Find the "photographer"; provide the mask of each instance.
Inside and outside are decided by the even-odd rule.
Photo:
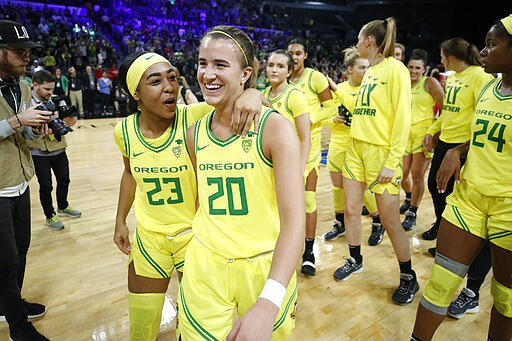
[[[8,321],[11,339],[17,341],[24,340],[49,340],[40,334],[28,320],[43,316],[48,309],[43,305],[26,301],[20,296],[25,272],[26,258],[30,243],[31,230],[29,181],[34,174],[34,165],[26,142],[31,139],[40,138],[47,128],[46,124],[50,119],[49,112],[37,110],[30,106],[30,88],[23,82],[19,82],[19,76],[23,74],[29,62],[30,48],[41,47],[31,41],[25,27],[15,21],[0,20],[0,155],[0,220],[0,291],[0,321]]]
[[[64,137],[56,134],[52,134],[44,137],[42,139],[28,142],[35,167],[35,171],[38,181],[40,187],[39,192],[40,201],[46,218],[46,224],[53,230],[63,230],[64,224],[59,220],[58,216],[65,216],[73,218],[77,218],[81,216],[81,212],[69,206],[67,199],[69,185],[70,181],[69,174],[69,163],[66,152],[67,143]],[[43,70],[35,73],[33,77],[34,90],[32,94],[32,105],[49,104],[45,107],[53,108],[55,106],[51,102],[52,93],[55,86],[55,79],[50,72]],[[52,200],[52,169],[57,182],[56,193],[58,207],[57,212],[55,212]],[[77,120],[76,116],[66,116],[67,112],[62,110],[62,106],[59,108],[60,114],[65,116],[61,119],[69,126],[74,125]],[[49,123],[50,128],[56,133],[59,126]],[[63,129],[70,128],[60,125]]]

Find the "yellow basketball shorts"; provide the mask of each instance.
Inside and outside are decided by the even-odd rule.
[[[168,236],[164,234],[148,230],[143,228],[138,224],[133,235],[129,259],[129,263],[133,261],[136,274],[141,276],[153,278],[170,278],[174,268],[182,273],[184,264],[186,250],[193,235],[191,228],[175,236]]]
[[[310,151],[305,171],[305,176],[307,177],[312,170],[316,170],[318,175],[318,173],[321,160],[321,134],[316,134],[311,136],[311,142],[312,142]]]
[[[442,216],[451,223],[472,234],[484,239],[488,239],[492,243],[508,250],[512,250],[512,198],[508,197],[491,197],[481,194],[472,188],[473,187],[461,178],[461,183],[454,186],[454,191],[446,199],[447,204]]]
[[[253,258],[241,259],[226,259],[205,248],[195,237],[189,245],[186,256],[187,267],[182,279],[178,296],[178,314],[177,333],[185,340],[225,340],[233,326],[235,316],[243,316],[254,304],[258,298],[266,282],[272,261],[273,253],[267,253]],[[274,324],[272,340],[286,340],[295,326],[295,319],[297,300],[297,280],[294,274],[288,286],[286,294]]]
[[[423,149],[423,141],[429,127],[431,123],[423,121],[411,126],[409,137],[404,154],[405,155],[411,155],[422,152],[426,158],[433,158],[433,152],[429,152]]]
[[[394,177],[391,182],[381,184],[377,182],[378,176],[386,161],[389,153],[389,148],[372,144],[363,141],[352,139],[345,157],[345,162],[343,166],[342,173],[344,177],[353,180],[366,183],[370,191],[379,194],[383,194],[387,189],[388,193],[396,195],[400,193],[400,184],[403,174],[403,170],[401,162],[396,166]]]
[[[330,145],[329,147],[327,165],[327,169],[331,172],[342,172],[342,168],[345,162],[346,148],[342,148],[338,147],[335,145]]]

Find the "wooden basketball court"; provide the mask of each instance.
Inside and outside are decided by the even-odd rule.
[[[127,298],[127,257],[120,252],[112,241],[114,228],[119,184],[123,167],[121,155],[113,139],[113,127],[121,118],[81,120],[67,136],[71,179],[69,201],[72,206],[82,211],[82,217],[77,219],[63,218],[65,230],[52,232],[45,224],[45,219],[39,201],[37,179],[33,178],[30,184],[32,207],[32,241],[28,256],[26,276],[22,293],[27,300],[47,304],[48,312],[44,318],[35,322],[36,327],[50,339],[58,341],[93,340],[129,340],[129,324]],[[370,218],[363,217],[362,253],[364,257],[364,273],[353,276],[346,282],[336,282],[333,278],[334,270],[343,264],[348,252],[345,237],[326,243],[321,236],[331,229],[334,217],[329,172],[323,167],[320,171],[317,196],[318,200],[318,224],[315,251],[317,262],[317,275],[309,279],[299,274],[299,300],[295,330],[289,340],[410,340],[420,294],[429,278],[433,260],[426,250],[436,242],[421,240],[421,233],[429,228],[435,219],[428,189],[418,212],[418,223],[414,230],[409,232],[413,266],[418,276],[420,291],[411,305],[403,307],[392,304],[391,295],[398,285],[398,265],[388,237],[377,247],[369,247],[366,242],[370,232]],[[435,340],[486,340],[492,299],[490,295],[489,274],[480,293],[480,313],[467,315],[462,320],[446,319],[436,333]],[[164,316],[165,321],[162,325],[159,340],[175,340],[174,320]],[[0,323],[0,340],[9,340],[7,323]],[[173,276],[168,293],[174,301],[177,291],[177,280]],[[131,230],[136,226],[133,208],[128,220]],[[328,141],[328,131],[324,131],[324,141]]]

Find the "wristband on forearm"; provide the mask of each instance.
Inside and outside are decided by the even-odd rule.
[[[269,301],[275,305],[280,309],[284,298],[286,293],[286,288],[280,283],[272,279],[267,279],[263,289],[259,297],[265,299]]]

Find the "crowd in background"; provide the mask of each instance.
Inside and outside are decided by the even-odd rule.
[[[74,68],[84,84],[83,116],[87,118],[121,113],[116,98],[123,97],[117,83],[117,66],[124,56],[137,51],[154,51],[166,57],[184,76],[194,94],[201,100],[202,96],[196,81],[197,57],[199,38],[210,27],[220,24],[242,25],[255,44],[256,56],[260,63],[258,82],[258,88],[262,89],[269,85],[265,72],[266,61],[269,53],[277,49],[285,49],[289,40],[295,37],[303,37],[309,45],[307,65],[327,75],[337,83],[347,79],[343,65],[342,50],[347,47],[345,42],[328,34],[321,34],[312,30],[315,23],[313,19],[293,14],[283,7],[249,1],[213,0],[199,4],[176,0],[173,4],[169,1],[154,0],[148,1],[128,0],[124,1],[113,1],[112,8],[92,7],[82,8],[74,7],[50,8],[47,4],[40,8],[14,4],[0,5],[0,19],[10,19],[23,23],[35,41],[46,48],[32,50],[31,61],[24,78],[29,84],[32,73],[42,68],[52,72],[60,68],[65,78],[70,78],[70,66]],[[100,90],[98,85],[105,70],[112,83],[107,105],[105,103],[105,89]],[[95,75],[95,84],[90,84],[94,89],[87,88],[86,71],[89,67]]]

